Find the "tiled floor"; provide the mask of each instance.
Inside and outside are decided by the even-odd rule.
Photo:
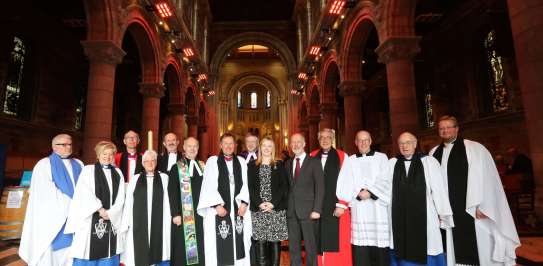
[[[521,237],[522,246],[517,250],[518,261],[519,265],[529,266],[538,265],[543,265],[543,237]],[[18,246],[17,243],[11,242],[0,242],[0,266],[21,266],[26,265],[19,257],[17,254],[17,250]],[[289,265],[288,251],[284,248],[281,257],[281,265]]]

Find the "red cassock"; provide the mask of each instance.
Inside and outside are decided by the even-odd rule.
[[[344,160],[347,154],[341,150],[331,149],[328,153],[324,168],[325,186],[325,193],[323,207],[323,212],[321,215],[318,238],[319,240],[319,251],[322,252],[318,259],[319,266],[337,266],[352,265],[351,234],[351,215],[348,207],[348,203],[337,199],[336,195],[337,179]],[[339,219],[333,215],[334,210],[337,205],[346,207],[344,214]],[[321,150],[315,150],[309,154],[312,157],[322,158],[322,154]]]

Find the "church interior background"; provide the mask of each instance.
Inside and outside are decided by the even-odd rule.
[[[400,133],[409,129],[419,137],[420,148],[426,152],[439,142],[434,120],[445,114],[452,114],[460,120],[461,135],[483,143],[495,157],[508,161],[507,150],[514,147],[532,159],[535,189],[521,198],[517,197],[518,182],[505,176],[503,180],[523,243],[519,263],[543,262],[543,235],[540,227],[543,216],[543,52],[543,2],[538,0],[284,0],[278,1],[220,0],[72,0],[42,1],[21,0],[6,2],[0,12],[0,179],[4,186],[16,185],[22,174],[49,153],[51,136],[64,132],[74,136],[74,154],[86,163],[95,161],[93,147],[98,141],[111,139],[122,148],[122,135],[130,129],[140,132],[143,140],[149,130],[153,131],[153,149],[161,150],[161,136],[172,131],[182,139],[190,135],[199,139],[201,160],[218,152],[218,137],[229,131],[237,136],[240,151],[243,147],[242,139],[247,132],[272,137],[280,150],[288,150],[288,136],[300,131],[306,136],[308,152],[318,147],[317,133],[320,128],[331,128],[337,131],[336,146],[351,154],[356,151],[353,142],[356,131],[365,129],[372,133],[375,148],[391,156],[396,153],[394,141]],[[142,150],[148,143],[142,140]]]

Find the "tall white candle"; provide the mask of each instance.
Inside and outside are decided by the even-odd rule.
[[[148,150],[153,150],[153,135],[151,130],[149,130],[148,133]]]

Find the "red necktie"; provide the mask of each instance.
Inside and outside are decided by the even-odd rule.
[[[299,176],[300,172],[300,158],[296,158],[295,172],[294,177],[295,181]]]
[[[224,157],[226,161],[232,161],[233,159],[233,157],[231,156],[226,156]]]

